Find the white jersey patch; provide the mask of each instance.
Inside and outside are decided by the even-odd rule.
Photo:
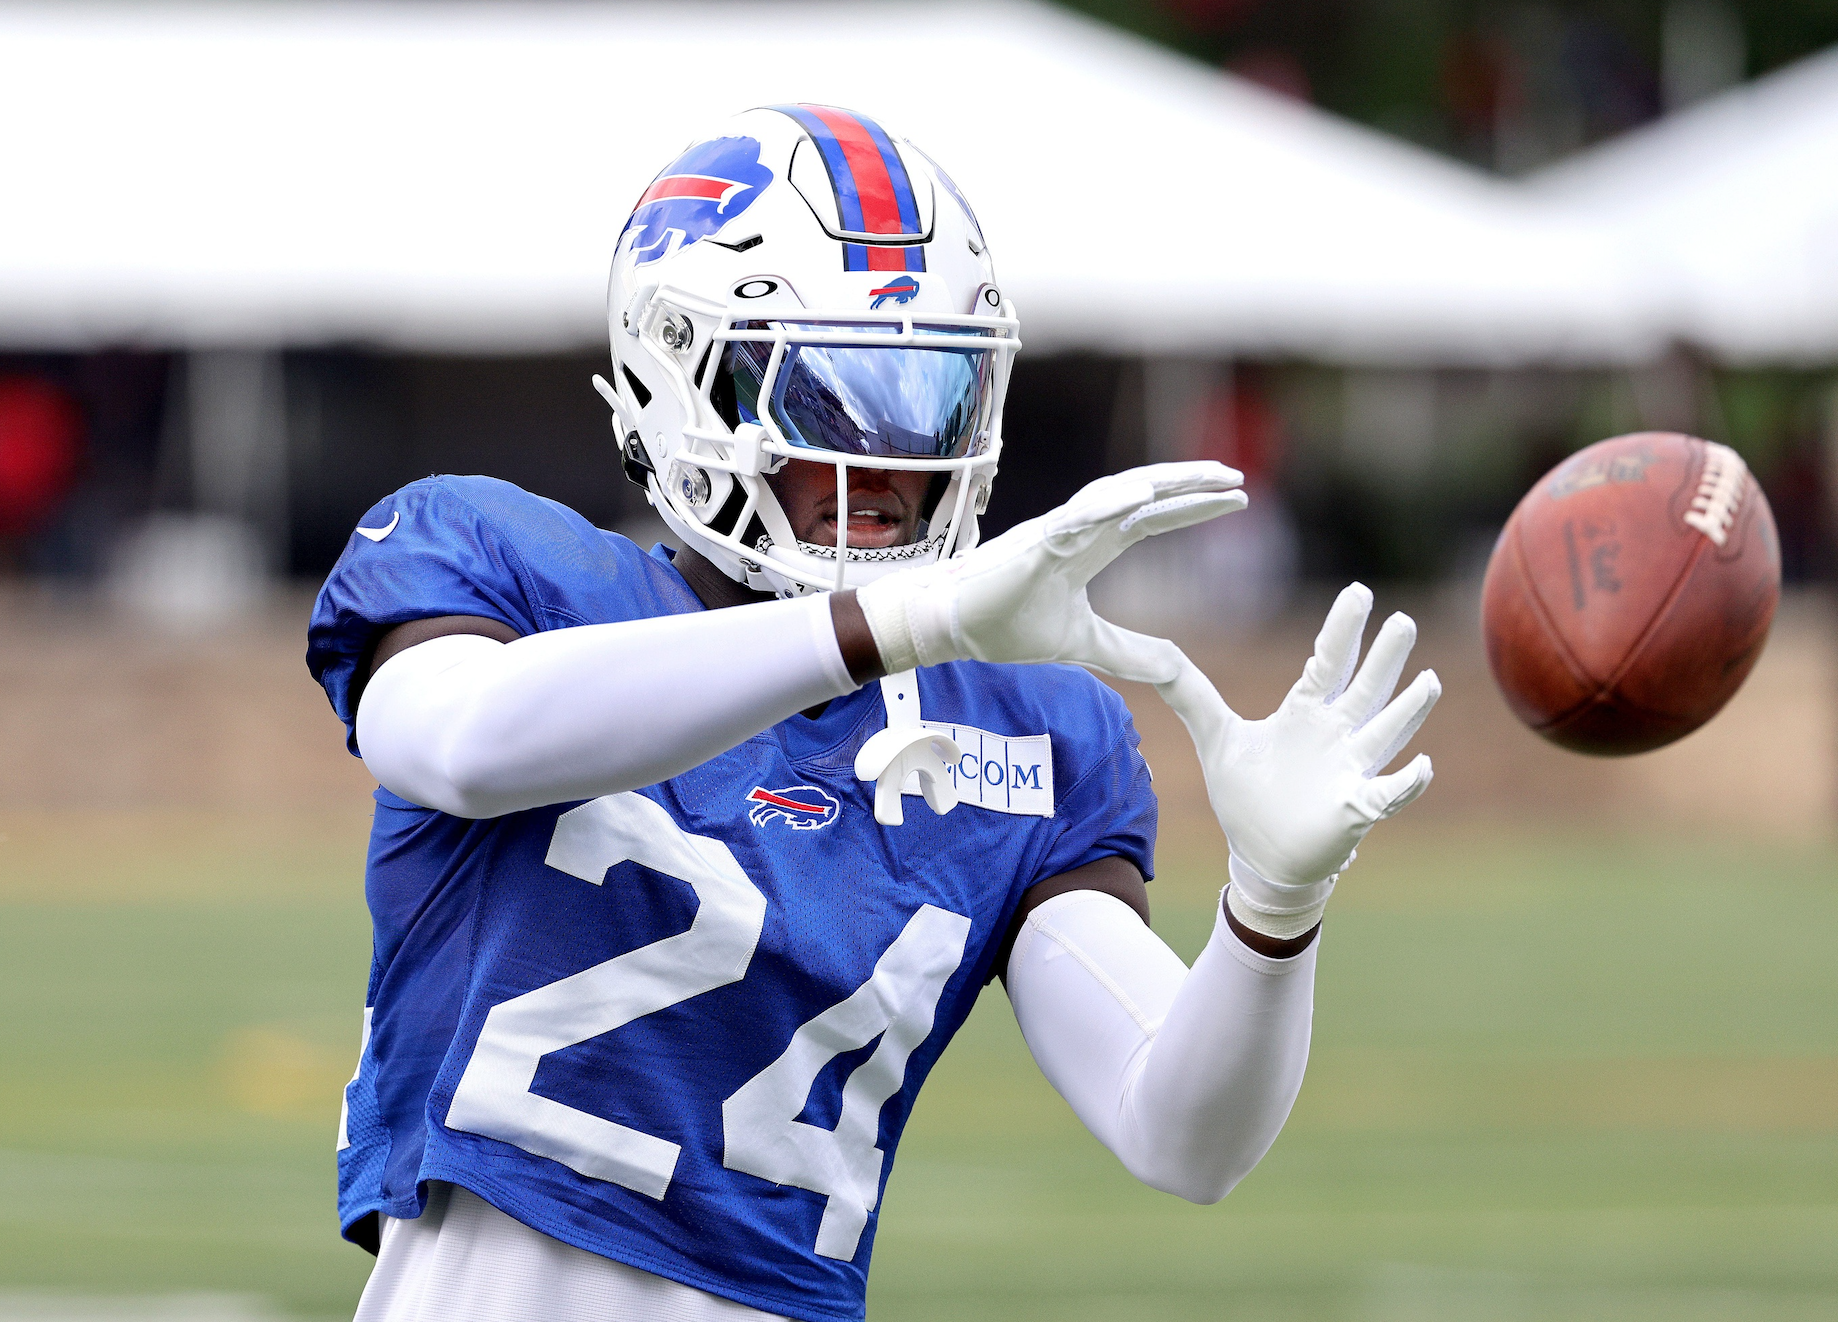
[[[949,768],[960,803],[1003,813],[1049,817],[1055,815],[1050,734],[1006,736],[948,722],[924,720],[924,727],[953,738],[962,754],[956,765]],[[904,794],[920,794],[917,774],[913,774],[901,788]]]

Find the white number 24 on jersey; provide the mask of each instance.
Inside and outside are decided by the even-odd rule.
[[[688,883],[700,902],[690,928],[492,1007],[446,1117],[447,1127],[504,1141],[578,1171],[662,1199],[681,1151],[679,1144],[576,1109],[530,1091],[542,1057],[744,977],[763,928],[767,900],[723,843],[684,831],[656,802],[630,792],[593,800],[560,816],[545,862],[597,886],[615,865],[629,861]],[[814,1250],[825,1257],[851,1260],[878,1195],[883,1155],[876,1145],[881,1107],[902,1085],[909,1054],[929,1035],[944,986],[963,958],[971,921],[928,904],[915,913],[856,992],[801,1026],[780,1056],[723,1102],[724,1162],[729,1168],[827,1196]],[[820,1071],[837,1055],[862,1048],[879,1034],[879,1046],[846,1080],[840,1117],[833,1132],[798,1120]]]

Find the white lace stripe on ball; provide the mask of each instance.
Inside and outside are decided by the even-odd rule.
[[[1706,458],[1698,489],[1683,522],[1704,534],[1718,547],[1724,546],[1746,489],[1748,471],[1742,459],[1732,448],[1716,443],[1706,442]]]

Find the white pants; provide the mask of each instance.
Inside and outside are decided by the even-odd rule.
[[[462,1187],[431,1181],[424,1215],[413,1220],[381,1219],[379,1256],[357,1310],[355,1322],[669,1322],[778,1322],[784,1319],[574,1247],[527,1227]]]

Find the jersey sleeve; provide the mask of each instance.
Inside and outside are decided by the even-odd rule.
[[[1126,706],[1116,693],[1093,680],[1103,715],[1097,725],[1103,736],[1099,754],[1085,766],[1072,768],[1074,778],[1055,806],[1055,816],[1064,825],[1045,853],[1029,884],[1045,881],[1105,857],[1117,855],[1134,864],[1146,879],[1153,877],[1158,806],[1148,765],[1139,749],[1140,738]]]
[[[374,506],[357,528],[318,596],[309,628],[308,666],[348,730],[348,745],[355,754],[356,699],[361,693],[361,669],[367,667],[378,637],[389,628],[411,620],[452,615],[479,616],[499,621],[522,635],[575,622],[554,618],[506,530],[506,520],[486,502],[470,499],[463,479],[431,478],[407,486]]]

